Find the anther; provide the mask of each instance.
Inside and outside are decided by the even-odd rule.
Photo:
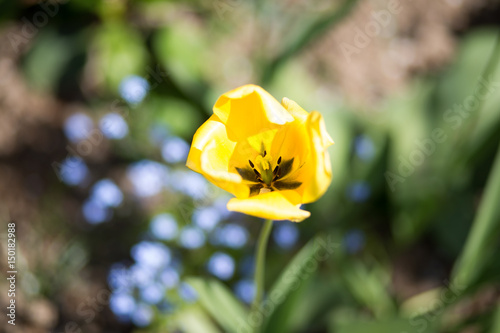
[[[282,158],[280,157],[282,156],[280,156],[277,162],[277,164],[280,164]]]
[[[254,165],[251,160],[248,160],[249,163],[252,168],[254,168]]]
[[[278,171],[279,167],[278,164],[273,171],[273,174],[276,175]]]
[[[259,177],[261,177],[261,174],[255,169],[253,169],[254,173]]]
[[[265,149],[262,156],[265,157],[267,153]]]

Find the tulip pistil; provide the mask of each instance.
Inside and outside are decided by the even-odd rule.
[[[236,168],[237,171],[244,180],[251,182],[249,185],[250,189],[250,195],[255,195],[269,192],[277,190],[281,190],[294,189],[300,186],[300,182],[282,179],[291,174],[294,158],[287,160],[282,160],[281,155],[275,163],[272,163],[272,158],[264,152],[262,155],[258,155],[254,162],[248,160],[250,168]],[[275,164],[274,168],[270,168],[272,164]]]

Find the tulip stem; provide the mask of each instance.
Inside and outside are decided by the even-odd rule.
[[[265,263],[265,259],[268,240],[272,228],[273,220],[266,220],[261,230],[257,244],[256,255],[255,273],[254,277],[255,293],[254,299],[252,305],[252,311],[257,311],[262,301],[264,292]],[[256,328],[256,332],[258,332],[258,328]]]

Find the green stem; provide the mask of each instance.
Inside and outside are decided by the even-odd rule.
[[[257,311],[263,299],[264,287],[265,258],[268,240],[273,224],[272,220],[266,220],[261,230],[258,241],[256,252],[256,259],[254,281],[256,293],[252,304],[252,311]],[[259,328],[256,328],[257,333]]]

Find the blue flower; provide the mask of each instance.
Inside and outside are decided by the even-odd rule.
[[[109,300],[110,304],[110,309],[118,316],[128,316],[134,312],[136,307],[136,304],[134,299],[131,295],[127,293],[120,292],[118,293],[112,293]]]
[[[141,299],[145,302],[149,304],[157,304],[164,298],[165,290],[165,289],[161,284],[157,283],[153,283],[141,288],[140,293]]]
[[[134,312],[131,316],[132,321],[135,325],[139,327],[143,327],[148,326],[151,322],[153,318],[153,312],[150,306],[143,304],[139,304],[136,308]]]
[[[111,268],[108,274],[108,283],[112,290],[117,291],[128,291],[132,288],[132,283],[128,268],[126,266],[119,264],[114,264]]]
[[[196,249],[204,245],[206,240],[205,236],[202,230],[199,229],[195,227],[191,227],[187,226],[189,227],[184,227],[181,232],[179,241],[182,246],[188,249]]]
[[[152,233],[157,239],[166,240],[171,240],[177,236],[178,230],[177,222],[173,216],[167,213],[163,213],[155,216],[152,220],[150,225],[150,229]]]
[[[215,276],[223,280],[228,280],[233,276],[235,268],[235,263],[233,258],[227,254],[220,252],[215,252],[209,260],[207,266],[208,271]]]
[[[218,244],[226,246],[230,248],[237,249],[243,247],[247,243],[248,239],[248,231],[240,225],[234,224],[226,224],[219,230],[216,235]]]
[[[356,155],[362,160],[366,161],[370,160],[374,157],[375,153],[375,149],[373,141],[368,137],[364,135],[360,135],[355,139],[354,143],[354,147]]]
[[[295,245],[299,238],[299,231],[296,225],[289,222],[277,224],[273,232],[273,238],[278,246],[284,249],[290,249]]]
[[[371,194],[371,189],[368,183],[360,181],[361,182],[355,182],[350,185],[347,189],[347,195],[352,201],[357,202],[363,202],[367,200],[370,196]]]
[[[84,202],[82,208],[82,212],[86,220],[91,224],[99,224],[103,222],[108,221],[112,216],[112,210],[101,202],[97,201],[93,199],[89,199]]]
[[[361,230],[355,229],[348,231],[344,237],[343,242],[344,247],[348,253],[353,254],[357,253],[363,249],[365,242],[365,236],[364,234]]]
[[[91,118],[85,114],[78,112],[80,113],[75,113],[70,116],[65,120],[64,127],[64,132],[67,138],[72,142],[78,142],[83,140],[87,138],[92,131],[94,127],[93,122]]]
[[[67,157],[62,163],[59,172],[60,177],[66,184],[71,185],[78,185],[82,183],[88,177],[89,171],[85,163],[81,158],[77,157]]]
[[[152,267],[149,267],[139,263],[136,263],[129,268],[130,278],[134,285],[138,287],[143,287],[153,282],[155,278],[156,273],[156,269]]]
[[[161,192],[168,180],[168,168],[164,165],[157,162],[146,160],[142,160],[131,165],[127,170],[127,175],[133,186],[136,195],[140,197],[146,197],[155,195]]]
[[[179,281],[179,273],[175,269],[171,267],[167,267],[160,275],[160,280],[166,289],[171,289],[178,285]]]
[[[144,99],[147,94],[149,90],[149,84],[147,80],[139,76],[133,75],[124,78],[120,84],[119,89],[120,94],[124,100],[131,104],[136,104],[140,103]]]
[[[237,282],[234,287],[235,292],[236,296],[246,303],[251,303],[255,295],[255,286],[252,280],[248,279],[244,279]]]
[[[179,294],[184,301],[191,303],[195,302],[198,298],[198,294],[194,288],[186,282],[182,282],[178,290]]]
[[[120,189],[114,182],[109,179],[104,179],[95,183],[91,191],[91,196],[92,200],[99,202],[105,206],[112,207],[116,207],[121,204],[123,199],[123,195]]]
[[[185,162],[190,148],[189,144],[182,139],[178,137],[171,137],[166,139],[163,143],[162,148],[162,156],[166,162],[171,163]]]
[[[135,261],[141,265],[155,269],[166,266],[170,262],[171,258],[171,253],[169,248],[162,243],[156,242],[142,241],[131,248],[131,254]]]
[[[116,113],[109,113],[101,118],[100,123],[100,128],[104,136],[110,139],[121,139],[125,137],[128,133],[128,126],[122,116]]]
[[[213,207],[206,207],[195,210],[192,218],[195,225],[202,229],[207,231],[211,231],[222,219],[221,215],[217,209]]]
[[[176,190],[184,194],[189,196],[194,199],[201,199],[205,197],[208,191],[208,186],[207,182],[203,176],[199,174],[192,171],[185,172],[177,171],[172,174],[170,185]]]

